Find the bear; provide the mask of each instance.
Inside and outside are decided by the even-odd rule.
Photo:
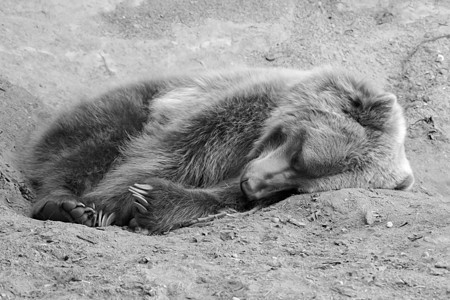
[[[94,99],[83,101],[55,118],[37,137],[23,157],[25,174],[36,192],[36,201],[32,213],[32,218],[78,223],[90,226],[118,225],[146,229],[152,234],[159,234],[191,224],[192,220],[221,213],[228,210],[241,212],[279,202],[293,194],[309,193],[346,188],[374,188],[409,190],[414,182],[414,176],[405,153],[406,122],[397,98],[358,76],[337,68],[322,67],[306,71],[289,69],[247,68],[232,70],[195,72],[155,77],[114,89]]]

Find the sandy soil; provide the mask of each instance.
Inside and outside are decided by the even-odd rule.
[[[3,0],[0,11],[0,299],[346,299],[450,299],[450,2],[446,0],[371,0],[311,1],[129,0],[27,1]],[[341,65],[378,82],[397,94],[406,111],[409,124],[407,150],[418,180],[412,192],[350,189],[313,195],[298,195],[252,215],[218,220],[204,227],[184,228],[162,236],[146,236],[115,227],[96,229],[73,224],[35,221],[27,217],[33,197],[17,167],[23,147],[38,125],[49,121],[54,112],[81,98],[89,97],[118,84],[143,78],[149,74],[184,69],[214,68],[244,65],[293,67],[303,69],[324,64]],[[374,223],[366,225],[367,215]]]

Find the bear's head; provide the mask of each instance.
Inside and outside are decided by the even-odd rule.
[[[250,161],[241,175],[241,190],[251,200],[259,200],[283,191],[312,192],[354,187],[369,188],[381,188],[407,190],[414,184],[414,176],[405,154],[404,143],[406,132],[406,125],[402,109],[394,95],[376,89],[367,82],[359,80],[345,73],[327,70],[315,73],[294,86],[283,98],[278,108],[267,122],[260,139],[256,142],[249,156]]]

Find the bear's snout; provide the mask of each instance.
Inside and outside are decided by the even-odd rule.
[[[264,191],[267,187],[267,185],[265,181],[261,179],[257,178],[242,178],[240,183],[241,191],[245,194],[248,199],[252,201],[257,200],[263,197]]]

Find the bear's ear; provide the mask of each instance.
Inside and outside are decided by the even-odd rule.
[[[387,107],[392,108],[397,102],[397,98],[394,94],[390,93],[386,93],[381,95],[376,100],[380,102]]]

